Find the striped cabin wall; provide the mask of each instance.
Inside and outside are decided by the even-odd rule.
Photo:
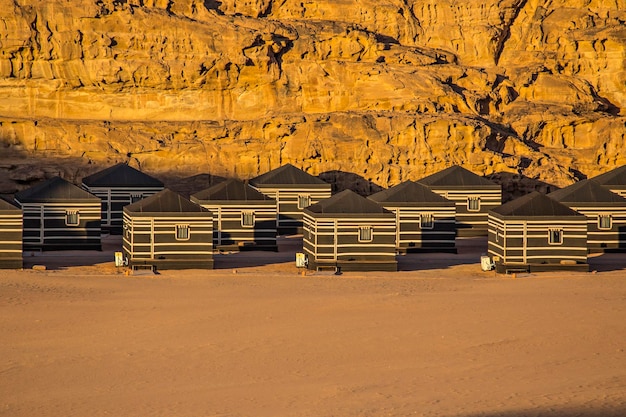
[[[249,184],[255,189],[276,201],[276,226],[279,231],[294,231],[302,228],[303,212],[305,208],[318,202],[331,197],[331,185],[320,187],[312,187],[307,185],[303,185],[292,188],[282,187],[256,186]],[[298,205],[300,196],[310,196],[310,203],[306,206]]]
[[[23,212],[23,249],[40,249],[44,250],[59,249],[82,249],[101,250],[101,205],[97,203],[72,203],[68,202],[56,203],[21,203],[17,201],[21,205]],[[69,226],[66,222],[68,212],[78,212],[78,224]]]
[[[232,204],[232,201],[228,204],[196,200],[192,196],[192,200],[212,212],[214,221],[213,226],[213,242],[215,246],[244,244],[251,243],[261,246],[276,247],[277,244],[276,239],[277,234],[276,223],[276,207],[273,202],[270,204],[254,204],[249,201]],[[254,226],[244,226],[243,221],[244,213],[253,213],[254,222]]]
[[[144,213],[140,215],[130,215],[124,211],[123,216],[123,252],[130,266],[141,265],[152,265],[162,269],[172,268],[176,269],[193,268],[213,268],[213,218],[209,216],[191,216],[187,215],[179,216],[175,214],[160,216],[151,216]],[[187,239],[177,239],[177,226],[187,226],[189,235]]]
[[[536,219],[530,220],[504,220],[490,215],[488,222],[488,252],[492,258],[497,257],[502,264],[558,264],[565,260],[580,263],[587,263],[587,223],[585,219],[577,220],[551,219],[540,220]],[[562,231],[562,244],[549,244],[549,234],[551,229],[557,229]]]
[[[564,203],[574,210],[586,216],[588,228],[587,231],[587,237],[588,251],[593,252],[602,251],[606,249],[622,249],[626,250],[626,207],[602,207],[578,206],[575,204]],[[611,228],[600,228],[600,216],[610,216]]]
[[[354,268],[364,270],[397,270],[396,253],[396,226],[394,217],[380,218],[372,218],[338,217],[334,218],[324,217],[316,218],[304,212],[303,221],[303,251],[308,256],[310,269],[328,265],[335,265],[347,270]],[[372,233],[372,241],[359,241],[360,227],[371,227]]]
[[[123,207],[137,201],[155,194],[163,190],[163,187],[92,187],[82,184],[82,188],[98,197],[102,200],[102,213],[101,226],[103,230],[107,230],[114,234],[121,234],[123,222]]]
[[[18,269],[23,267],[22,239],[23,231],[23,216],[21,211],[0,211],[0,269]]]
[[[455,207],[430,206],[413,207],[401,206],[397,206],[392,204],[384,203],[383,207],[396,215],[396,249],[403,250],[411,249],[448,250],[455,248],[456,227],[455,224]],[[422,227],[423,223],[423,216],[432,216],[433,223],[431,227]]]
[[[483,236],[487,235],[488,212],[502,204],[502,193],[500,187],[470,188],[428,187],[434,192],[449,200],[453,201],[456,205],[456,227],[458,236]],[[478,199],[479,203],[479,210],[470,210],[470,199]]]

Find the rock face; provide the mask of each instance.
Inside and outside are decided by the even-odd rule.
[[[0,193],[12,193],[38,179],[60,173],[74,180],[116,162],[126,161],[164,178],[202,173],[249,178],[288,162],[341,183],[341,173],[383,186],[419,178],[456,163],[501,182],[511,195],[544,185],[561,186],[626,163],[626,4],[620,0],[488,0],[460,2],[453,0],[336,0],[332,1],[236,0],[0,0]]]

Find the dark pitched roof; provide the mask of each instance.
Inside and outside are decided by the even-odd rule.
[[[60,177],[56,176],[20,192],[15,195],[15,200],[21,203],[34,203],[57,202],[88,202],[101,201],[98,197],[67,181]]]
[[[21,212],[21,209],[13,204],[7,201],[2,198],[0,198],[0,211],[9,212],[7,211],[12,211]]]
[[[560,202],[573,204],[578,203],[612,203],[626,205],[626,199],[610,191],[606,188],[593,180],[583,180],[569,186],[551,193],[547,195],[553,199]]]
[[[307,173],[300,169],[290,164],[287,164],[259,176],[250,180],[250,184],[255,186],[272,185],[296,185],[300,184],[315,185],[327,185],[330,189],[330,185],[317,177]]]
[[[346,214],[369,215],[377,215],[386,214],[393,215],[391,212],[385,209],[377,203],[359,195],[350,190],[345,190],[327,199],[321,201],[306,208],[305,211],[317,214]]]
[[[511,201],[491,210],[491,212],[496,213],[502,216],[529,217],[545,217],[584,216],[564,205],[541,193],[535,191],[531,193]]]
[[[368,198],[379,203],[428,203],[446,206],[454,206],[455,203],[435,193],[425,186],[411,181],[407,181],[385,190],[381,191],[370,196]]]
[[[592,178],[591,179],[604,186],[619,186],[626,187],[626,165],[624,165],[619,167],[605,173]]]
[[[263,201],[274,202],[274,200],[261,193],[242,181],[235,179],[229,179],[192,195],[191,198],[196,201]]]
[[[157,179],[134,168],[124,163],[120,163],[113,166],[83,178],[82,182],[87,186],[92,187],[96,186],[105,187],[111,186],[116,187],[134,186],[143,187],[163,187],[163,183]]]
[[[176,193],[168,189],[163,190],[149,197],[124,207],[124,211],[130,212],[147,213],[195,213],[208,212],[210,211],[196,204]]]
[[[451,186],[455,187],[478,186],[499,187],[499,185],[476,174],[460,166],[455,165],[426,177],[419,180],[417,182],[427,186],[434,187],[432,186],[441,187]]]

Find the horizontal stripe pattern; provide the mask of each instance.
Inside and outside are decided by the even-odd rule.
[[[456,218],[457,228],[470,228],[480,230],[487,230],[487,218],[489,210],[499,207],[502,203],[502,194],[500,189],[488,188],[481,189],[481,188],[457,190],[435,187],[428,187],[434,192],[454,202],[456,206]],[[475,211],[469,210],[469,199],[475,199],[479,199],[479,209]]]
[[[218,205],[202,202],[202,206],[208,209],[213,213],[214,225],[214,245],[235,245],[241,243],[248,243],[253,242],[259,245],[268,245],[275,246],[277,233],[276,226],[276,206],[264,204],[228,205],[222,204]],[[242,225],[242,221],[244,213],[252,213],[254,220],[254,225],[251,227]]]
[[[358,220],[346,216],[331,220],[324,218],[319,220],[305,213],[303,217],[303,249],[315,265],[321,262],[361,261],[365,263],[370,262],[395,262],[396,244],[395,240],[396,232],[395,218],[383,219],[366,219]],[[371,241],[360,241],[360,228],[371,228]]]
[[[23,203],[23,244],[25,248],[53,248],[74,247],[78,248],[82,246],[87,249],[100,248],[101,230],[100,224],[101,214],[100,204],[94,203]],[[78,221],[77,225],[67,224],[67,212],[77,212]]]
[[[121,229],[122,225],[122,221],[123,207],[141,199],[146,198],[163,190],[163,187],[89,187],[83,184],[82,185],[83,188],[98,197],[102,200],[101,214],[102,218],[102,227],[108,228],[111,227]]]
[[[602,207],[598,206],[594,207],[587,206],[583,207],[573,204],[566,204],[571,208],[586,216],[588,228],[587,236],[588,249],[609,249],[626,248],[626,207]],[[599,216],[610,216],[611,227],[607,229],[600,227]]]
[[[399,207],[388,204],[383,204],[384,208],[394,213],[396,217],[396,245],[398,249],[412,248],[445,249],[455,246],[456,229],[455,222],[455,209],[448,207]],[[433,220],[431,227],[427,224],[429,220]]]
[[[525,264],[558,263],[564,261],[587,262],[587,222],[585,218],[580,219],[526,220],[503,220],[493,216],[489,216],[488,227],[488,255],[499,257],[501,263]],[[549,239],[551,230],[559,230],[561,235],[561,243],[551,243]]]
[[[21,213],[17,214],[0,214],[0,261],[10,259],[22,259],[23,217]],[[9,266],[11,264],[0,262],[0,266],[5,265]]]
[[[300,196],[310,196],[310,205],[316,204],[320,201],[331,197],[331,187],[329,183],[327,188],[323,189],[311,187],[303,185],[296,190],[292,188],[291,189],[257,186],[253,188],[276,201],[276,207],[277,215],[276,220],[278,228],[302,227],[303,211],[305,207],[299,207],[298,203]]]
[[[209,215],[193,217],[177,218],[173,216],[155,217],[134,217],[124,212],[123,217],[123,251],[132,266],[134,262],[142,264],[147,261],[184,260],[195,261],[212,259],[213,251],[213,217]],[[188,229],[188,238],[181,239],[177,238],[177,227],[182,227]]]

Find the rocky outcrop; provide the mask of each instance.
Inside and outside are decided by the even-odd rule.
[[[488,0],[480,2],[388,0],[297,1],[105,0],[60,1],[7,0],[0,11],[0,137],[3,160],[0,164],[0,192],[11,193],[39,178],[59,173],[75,179],[115,162],[126,161],[166,178],[202,173],[247,178],[289,162],[338,182],[338,173],[346,173],[384,187],[423,176],[456,163],[505,183],[512,195],[545,183],[560,186],[625,163],[626,107],[626,8],[621,2],[591,1]]]

